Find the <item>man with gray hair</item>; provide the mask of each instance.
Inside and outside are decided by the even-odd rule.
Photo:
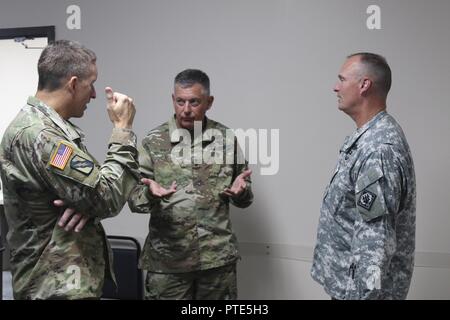
[[[14,299],[82,299],[99,298],[102,292],[105,275],[114,278],[110,249],[100,219],[110,217],[119,213],[137,182],[139,176],[135,135],[131,129],[136,109],[131,98],[106,88],[107,110],[114,127],[108,146],[108,151],[105,162],[101,166],[87,150],[84,144],[84,133],[68,119],[82,117],[90,100],[96,98],[94,83],[97,78],[96,56],[92,51],[75,42],[60,40],[50,44],[43,50],[38,63],[39,84],[35,96],[29,97],[27,103],[8,127],[3,137],[0,149],[1,169],[1,178],[3,182],[5,214],[9,226],[8,243],[11,250],[11,262]]]
[[[130,196],[129,205],[133,212],[150,213],[149,231],[140,260],[140,267],[148,271],[145,286],[145,299],[237,299],[236,266],[239,256],[236,237],[231,226],[230,213],[230,203],[240,208],[247,208],[253,201],[250,176],[251,172],[246,161],[238,161],[239,148],[236,143],[224,143],[218,136],[226,137],[227,127],[206,117],[206,112],[211,108],[214,98],[210,93],[209,77],[202,70],[188,69],[179,73],[175,78],[172,99],[175,114],[168,121],[152,130],[143,140],[139,155],[140,170],[143,176],[142,183],[137,186]],[[207,162],[204,156],[211,150],[218,155],[230,154],[233,162],[225,164],[224,157],[214,158],[221,161]]]
[[[414,267],[416,191],[414,166],[408,143],[400,126],[386,111],[386,99],[391,86],[391,71],[384,57],[371,53],[358,53],[349,56],[341,69],[334,90],[337,94],[339,109],[351,117],[358,128],[345,141],[341,149],[337,165],[324,194],[311,273],[313,279],[323,286],[326,292],[334,299],[406,299]]]

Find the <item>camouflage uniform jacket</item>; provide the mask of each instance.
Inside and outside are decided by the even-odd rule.
[[[413,271],[415,246],[415,229],[416,191],[414,165],[408,144],[401,128],[392,116],[383,111],[347,138],[341,150],[335,172],[324,194],[311,273],[314,280],[321,284],[329,295],[338,299],[406,299]]]
[[[223,266],[239,259],[236,237],[232,229],[229,213],[229,202],[243,209],[252,203],[251,181],[247,179],[247,189],[236,200],[219,195],[225,188],[230,186],[236,177],[248,167],[244,158],[239,165],[236,160],[240,148],[234,143],[221,143],[210,134],[212,129],[218,130],[225,138],[227,128],[220,123],[207,119],[202,141],[202,135],[198,135],[191,144],[189,139],[188,149],[193,150],[191,154],[193,158],[198,156],[198,151],[213,150],[227,152],[232,152],[235,164],[208,164],[188,157],[186,162],[173,161],[171,155],[184,141],[177,133],[176,119],[172,117],[169,121],[154,129],[143,139],[142,148],[139,153],[139,160],[142,176],[153,180],[168,189],[173,181],[177,181],[177,191],[168,198],[156,199],[149,194],[148,186],[138,185],[128,201],[132,212],[150,213],[149,230],[140,261],[140,267],[153,272],[170,273],[177,273],[208,269]]]
[[[83,138],[82,132],[69,122],[64,120],[52,109],[34,97],[30,97],[27,103],[8,127],[3,137],[0,151],[1,163],[1,177],[3,182],[5,213],[9,227],[8,240],[11,251],[11,262],[13,278],[14,299],[72,299],[100,297],[105,274],[113,277],[111,254],[100,219],[113,216],[119,213],[139,177],[136,144],[136,136],[129,130],[114,129],[105,162],[102,166],[89,154],[82,142]],[[68,232],[58,226],[57,222],[63,211],[52,204],[54,199],[62,199],[69,206],[91,218],[80,233]]]

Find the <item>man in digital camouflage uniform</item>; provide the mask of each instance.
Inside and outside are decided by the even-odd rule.
[[[353,119],[357,127],[356,131],[346,139],[341,149],[336,169],[325,191],[318,228],[317,240],[311,273],[314,280],[318,282],[333,299],[406,299],[413,271],[415,246],[415,231],[416,191],[414,165],[408,143],[400,126],[386,111],[386,98],[391,85],[391,71],[385,59],[381,56],[369,53],[360,53],[349,56],[341,69],[334,91],[337,93],[339,108]]]
[[[172,96],[175,114],[169,121],[154,129],[143,139],[139,160],[143,181],[132,193],[128,203],[133,212],[150,213],[149,231],[140,261],[140,267],[148,271],[146,279],[146,299],[237,299],[236,277],[236,262],[239,257],[236,238],[232,229],[229,213],[229,202],[243,209],[251,204],[253,197],[250,178],[251,173],[233,136],[226,138],[226,127],[206,117],[205,113],[212,106],[213,98],[210,94],[209,77],[200,70],[187,69],[175,77],[174,92]],[[228,157],[232,161],[220,161]]]
[[[36,95],[28,99],[27,103],[8,127],[2,140],[0,152],[6,218],[9,226],[8,242],[11,250],[11,263],[13,279],[14,299],[79,299],[100,297],[105,276],[113,277],[110,249],[100,219],[113,216],[119,213],[139,178],[136,143],[136,137],[131,129],[135,111],[132,99],[119,93],[113,93],[111,88],[106,88],[108,114],[114,126],[108,146],[108,152],[104,164],[100,165],[87,150],[83,142],[84,134],[68,120],[73,117],[82,117],[87,103],[96,96],[94,84],[97,77],[96,56],[92,51],[74,42],[61,40],[47,46],[43,51],[38,62],[39,83]],[[75,210],[66,209],[62,219],[62,203]]]

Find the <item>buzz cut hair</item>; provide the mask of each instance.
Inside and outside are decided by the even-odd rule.
[[[187,88],[191,87],[196,84],[200,84],[203,87],[205,95],[210,96],[210,81],[208,75],[204,72],[198,69],[186,69],[177,74],[174,81],[174,86],[179,86],[182,88]]]
[[[364,67],[367,74],[373,78],[372,80],[378,93],[384,97],[387,97],[391,87],[392,81],[392,75],[391,70],[386,60],[383,56],[374,53],[364,52],[358,52],[350,55],[346,58],[359,57],[361,63]]]

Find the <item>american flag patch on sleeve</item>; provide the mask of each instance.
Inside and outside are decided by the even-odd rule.
[[[60,142],[54,154],[51,159],[50,164],[51,165],[59,169],[64,170],[65,167],[73,151],[72,147],[68,146],[64,142]]]

